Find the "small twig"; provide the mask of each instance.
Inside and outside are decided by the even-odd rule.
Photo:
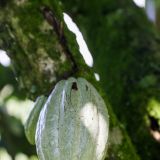
[[[71,52],[68,47],[67,42],[67,41],[64,34],[63,27],[59,21],[57,19],[54,13],[54,11],[53,11],[48,7],[44,6],[46,7],[42,7],[41,10],[44,16],[44,17],[47,21],[53,28],[58,38],[60,44],[64,52],[69,60],[71,60],[71,61],[73,65],[72,69],[73,73],[70,74],[72,74],[78,70],[78,68],[74,58]]]

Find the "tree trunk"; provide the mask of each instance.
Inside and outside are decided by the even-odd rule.
[[[33,99],[42,94],[48,95],[58,81],[67,78],[71,76],[76,77],[83,77],[90,81],[99,91],[105,100],[108,107],[110,118],[110,130],[107,155],[105,159],[128,160],[137,160],[141,159],[150,160],[154,160],[158,159],[160,145],[152,139],[144,117],[148,114],[146,107],[147,103],[153,96],[157,98],[160,92],[158,93],[159,89],[157,88],[159,75],[157,74],[160,72],[158,64],[159,50],[158,46],[159,38],[155,33],[155,29],[147,19],[143,11],[138,8],[129,0],[124,1],[120,0],[115,2],[111,0],[99,1],[96,0],[88,1],[83,0],[79,1],[64,1],[60,2],[55,0],[41,1],[27,1],[10,0],[6,1],[0,1],[1,8],[0,13],[0,47],[7,51],[12,60],[13,68],[21,89],[25,91],[26,95]],[[87,66],[79,52],[75,36],[69,31],[64,22],[63,15],[64,11],[70,14],[81,30],[86,40],[93,55],[94,61],[93,69]],[[98,84],[94,77],[94,72],[99,72],[101,80]],[[151,76],[150,81],[145,80],[147,76]],[[152,79],[156,79],[153,83]]]

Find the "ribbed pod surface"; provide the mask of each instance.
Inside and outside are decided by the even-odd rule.
[[[46,102],[40,114],[39,119],[37,124],[36,135],[36,145],[38,156],[40,160],[103,160],[105,157],[105,153],[107,144],[108,134],[108,124],[109,126],[108,114],[106,106],[103,100],[99,94],[93,86],[89,82],[82,78],[74,79],[76,78],[70,78],[67,80],[63,80],[58,83],[53,90]]]

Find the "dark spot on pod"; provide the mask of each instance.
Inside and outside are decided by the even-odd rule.
[[[77,90],[78,90],[77,84],[78,83],[74,82],[72,84],[72,89]]]
[[[88,86],[86,84],[86,89],[88,92]]]

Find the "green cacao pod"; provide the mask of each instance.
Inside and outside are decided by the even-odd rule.
[[[103,100],[99,94],[93,86],[89,82],[82,78],[74,79],[76,78],[70,78],[67,80],[63,80],[58,83],[53,90],[46,102],[45,105],[41,111],[38,121],[36,131],[36,145],[38,156],[40,160],[103,160],[105,157],[105,153],[107,145],[108,133],[109,122],[107,109],[105,104]]]
[[[44,105],[45,101],[46,103],[47,98],[44,96],[39,96],[36,100],[36,101],[32,110],[31,111],[31,112],[24,126],[26,136],[29,142],[34,145],[35,143],[35,135],[37,123],[39,116],[41,110]]]

